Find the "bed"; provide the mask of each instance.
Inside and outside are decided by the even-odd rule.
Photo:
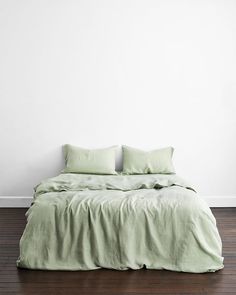
[[[16,265],[21,268],[49,270],[90,270],[105,268],[121,270],[146,268],[151,269],[163,269],[175,271],[198,273],[213,272],[223,268],[222,245],[213,214],[204,200],[197,195],[193,188],[177,175],[152,174],[140,175],[96,175],[63,173],[55,177],[43,181],[35,188],[34,202],[27,212],[27,224],[20,241],[20,254]]]

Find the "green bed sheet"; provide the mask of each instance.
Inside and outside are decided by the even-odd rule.
[[[20,255],[17,261],[17,267],[33,269],[58,270],[91,270],[101,268],[105,268],[121,270],[146,268],[151,269],[164,269],[176,271],[199,273],[206,272],[212,272],[223,268],[222,243],[216,225],[216,221],[209,207],[184,180],[175,175],[98,175],[60,174],[59,176],[42,181],[36,188],[33,204],[26,213],[27,219],[27,224],[20,242]]]

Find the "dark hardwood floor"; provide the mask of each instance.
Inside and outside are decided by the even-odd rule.
[[[40,271],[21,270],[16,268],[16,260],[18,256],[18,247],[20,238],[26,223],[25,216],[26,209],[16,208],[0,208],[0,294],[28,294],[33,295],[44,294],[48,295],[61,294],[87,294],[114,295],[127,294],[131,295],[158,294],[236,294],[236,208],[217,208],[213,210],[223,242],[223,254],[225,258],[225,268],[215,273],[199,274],[180,273],[168,271],[143,270],[131,271],[100,270],[80,272]]]

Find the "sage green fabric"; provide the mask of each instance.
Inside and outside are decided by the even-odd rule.
[[[115,168],[116,154],[116,147],[112,147],[103,149],[92,149],[94,150],[85,149],[67,144],[64,147],[64,151],[66,166],[63,172],[70,173],[78,173],[101,174],[116,174]]]
[[[163,174],[167,174],[176,173],[172,162],[173,148],[169,147],[150,151],[145,151],[130,147],[127,146],[123,146],[123,173],[128,174],[145,174],[149,173],[154,174],[159,173]]]
[[[28,222],[20,242],[20,255],[17,263],[18,267],[34,269],[59,270],[89,270],[101,268],[107,268],[120,270],[133,269],[139,269],[145,266],[149,269],[164,269],[178,271],[199,273],[204,272],[212,272],[223,268],[222,246],[215,219],[206,203],[190,188],[188,184],[176,175],[96,175],[62,174],[56,177],[43,181],[36,188],[34,203],[26,214]]]

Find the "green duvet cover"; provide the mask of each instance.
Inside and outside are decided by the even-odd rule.
[[[206,203],[180,178],[175,175],[96,175],[62,174],[56,177],[43,181],[36,188],[34,202],[27,212],[27,224],[20,242],[20,256],[16,263],[18,267],[34,269],[61,270],[91,270],[101,268],[106,268],[122,270],[146,268],[151,269],[163,269],[187,272],[212,272],[223,268],[222,245],[215,219]]]

